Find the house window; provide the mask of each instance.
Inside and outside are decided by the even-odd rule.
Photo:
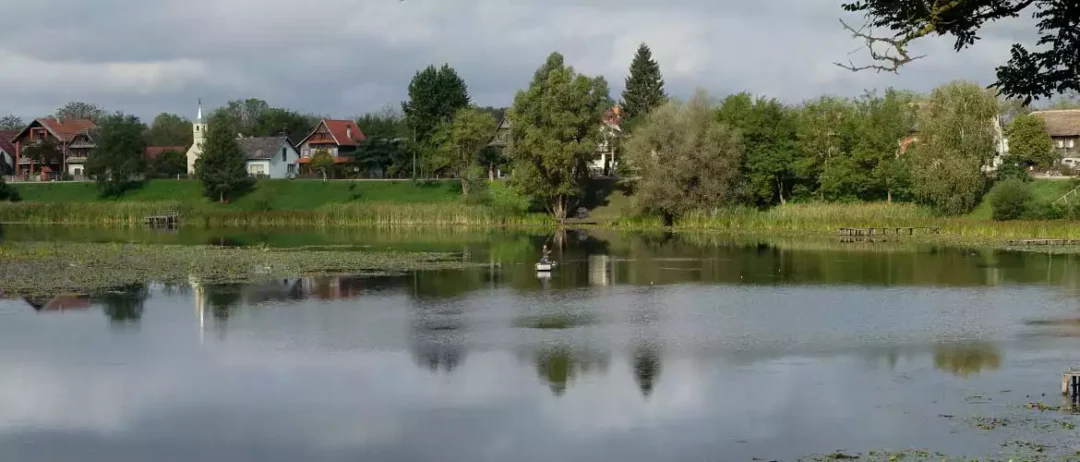
[[[1056,144],[1058,148],[1060,148],[1064,147],[1064,140],[1058,139]]]
[[[282,146],[281,152],[282,158],[282,162],[287,162],[287,148],[283,147]]]

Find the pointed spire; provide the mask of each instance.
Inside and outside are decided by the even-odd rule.
[[[202,123],[203,121],[203,115],[202,111],[201,98],[198,99],[198,104],[197,123]]]

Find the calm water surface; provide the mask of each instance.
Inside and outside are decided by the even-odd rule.
[[[923,448],[971,455],[1000,453],[1002,442],[1029,437],[1020,426],[989,431],[973,427],[973,416],[1033,417],[1021,405],[1035,400],[1059,405],[1060,372],[1080,361],[1080,258],[945,248],[899,243],[732,239],[705,235],[566,234],[554,256],[562,263],[551,277],[540,277],[530,268],[549,236],[502,233],[489,234],[346,231],[331,233],[112,232],[84,229],[7,227],[3,238],[332,247],[351,252],[372,248],[450,251],[483,266],[473,270],[370,279],[335,277],[285,279],[250,285],[136,285],[104,293],[0,300],[0,460],[39,461],[83,460],[382,461],[433,460],[790,460],[805,454],[890,448]],[[1075,430],[1047,436],[1055,450],[1074,451]],[[1072,416],[1052,411],[1035,417],[1072,422]]]

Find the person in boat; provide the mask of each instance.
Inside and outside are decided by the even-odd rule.
[[[549,260],[550,250],[546,244],[543,247],[543,255],[540,261],[541,263],[545,264],[549,263]]]

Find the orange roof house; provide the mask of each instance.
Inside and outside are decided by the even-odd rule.
[[[367,138],[355,121],[349,120],[322,119],[312,132],[298,144],[301,158],[310,158],[318,150],[323,149],[329,152],[332,157],[350,156],[354,155],[361,143]]]
[[[16,174],[21,175],[34,174],[36,169],[46,173],[66,172],[75,176],[83,175],[86,160],[96,146],[92,134],[97,127],[93,121],[86,119],[37,118],[11,139],[15,147],[15,162]],[[23,155],[23,150],[30,146],[48,140],[55,142],[59,152],[57,158],[44,160],[39,162]]]

